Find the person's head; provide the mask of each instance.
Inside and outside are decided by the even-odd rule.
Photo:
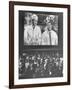
[[[45,20],[46,25],[49,31],[52,29],[52,24],[51,20],[50,15],[48,15]]]
[[[32,17],[31,19],[32,13],[25,13],[25,20],[27,25],[30,25],[32,22]]]
[[[52,29],[52,25],[49,21],[48,26],[48,30],[51,31]]]
[[[50,17],[48,15],[45,20],[46,25],[48,25],[48,24],[50,21]]]
[[[35,14],[33,14],[32,17],[32,23],[35,27],[37,24],[38,20],[38,16]]]
[[[56,57],[59,58],[60,57],[59,53],[56,53]]]
[[[50,20],[54,21],[55,15],[49,15],[50,19]]]

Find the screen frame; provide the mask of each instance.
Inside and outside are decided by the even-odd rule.
[[[9,4],[9,86],[10,90],[12,88],[22,88],[37,87],[52,86],[68,85],[70,85],[70,5],[58,4],[49,4],[51,3],[47,4],[49,3],[45,4],[47,3],[43,4],[45,3],[40,3],[26,2],[22,2],[10,1]],[[68,44],[67,50],[68,49],[67,55],[68,53],[68,58],[67,63],[68,61],[68,67],[67,68],[68,70],[67,75],[68,73],[67,82],[52,83],[48,83],[38,84],[33,84],[19,85],[14,85],[14,6],[16,5],[21,5],[30,6],[34,6],[38,7],[36,6],[43,7],[55,7],[59,8],[57,7],[62,8],[67,8],[68,10],[68,14],[67,18],[68,22],[68,29],[67,27],[68,31],[67,29],[68,35],[68,40],[67,38]],[[46,50],[45,48],[44,50]]]

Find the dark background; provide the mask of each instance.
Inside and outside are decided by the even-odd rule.
[[[45,50],[45,49],[50,51],[48,52],[52,52],[53,51],[54,52],[56,50],[60,51],[58,50],[62,51],[61,50],[63,51],[63,13],[59,12],[61,13],[53,12],[44,12],[30,11],[19,11],[19,55],[20,55],[25,51],[23,50],[27,51],[25,50],[29,51],[27,50],[33,50],[31,49],[36,50]],[[50,46],[46,45],[42,46],[43,45],[40,46],[36,45],[38,46],[31,45],[33,46],[25,45],[24,44],[24,25],[25,19],[24,21],[25,14],[26,12],[30,12],[36,14],[40,15],[39,14],[53,15],[57,15],[58,17],[58,45],[56,46]],[[42,25],[43,27],[44,23],[45,22],[43,22],[46,17],[38,16],[38,25]]]

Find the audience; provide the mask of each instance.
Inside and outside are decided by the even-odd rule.
[[[20,57],[19,62],[19,77],[20,79],[23,78],[21,79],[25,78],[23,79],[28,78],[41,78],[44,77],[42,78],[49,77],[62,77],[63,75],[63,60],[60,56],[59,53],[57,53],[54,55],[45,54],[43,55],[39,53],[37,54],[32,54],[22,53],[24,54]]]

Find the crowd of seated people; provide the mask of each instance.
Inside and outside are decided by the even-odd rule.
[[[60,57],[59,53],[57,53],[53,56],[49,55],[50,54],[45,54],[43,55],[39,53],[37,54],[30,54],[24,53],[22,54],[24,55],[20,56],[19,63],[19,78],[21,79],[25,78],[23,79],[27,78],[25,79],[30,78],[38,78],[53,77],[62,77],[63,75],[63,59],[64,58]]]

